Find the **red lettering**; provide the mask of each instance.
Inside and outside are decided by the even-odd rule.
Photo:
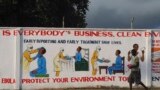
[[[128,77],[123,76],[119,76],[119,80],[122,81],[128,81]]]
[[[8,84],[12,84],[16,83],[16,80],[11,78],[2,78],[1,83]]]
[[[2,32],[3,36],[10,36],[11,34],[10,30],[3,30],[3,34]]]
[[[145,37],[150,37],[151,36],[156,37],[160,37],[160,32],[145,32]]]
[[[40,35],[41,36],[64,36],[64,33],[66,32],[68,35],[68,31],[63,31],[53,30],[14,30],[13,33],[14,36],[20,35],[29,36],[36,36]],[[7,34],[9,33],[7,32],[6,32]]]
[[[113,33],[112,32],[100,31],[74,31],[74,36],[86,36],[95,37],[93,36],[100,37],[114,37]]]
[[[56,83],[56,82],[59,83],[67,83],[68,82],[68,78],[52,78],[53,82]]]
[[[142,36],[141,32],[117,32],[117,36],[120,37],[141,37]]]
[[[110,76],[112,77],[107,76],[105,77],[71,77],[71,82],[91,82],[104,81],[115,81],[115,76]]]
[[[24,84],[37,83],[49,83],[49,80],[51,79],[47,78],[38,78],[34,79],[23,79],[21,80],[22,84],[26,83]]]

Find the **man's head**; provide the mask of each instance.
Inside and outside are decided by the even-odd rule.
[[[42,55],[46,53],[46,49],[43,47],[42,46],[39,50],[39,54],[43,54]]]
[[[137,44],[133,44],[133,49],[137,51],[138,51],[139,45]]]
[[[121,54],[121,51],[120,50],[116,50],[115,56],[116,55],[117,56]]]
[[[78,46],[77,51],[80,52],[82,48],[80,47],[82,46]]]
[[[137,52],[134,48],[131,52],[133,56],[136,56],[137,54]]]

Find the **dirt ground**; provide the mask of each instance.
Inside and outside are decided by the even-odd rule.
[[[67,89],[40,89],[43,90],[129,90],[129,88],[69,88]],[[141,87],[140,88],[136,88],[134,86],[132,90],[145,90],[145,89]],[[147,90],[160,90],[160,88],[150,88]]]
[[[106,88],[102,89],[63,89],[66,90],[129,90],[129,88],[120,88],[122,89],[118,88]],[[146,90],[143,88],[134,88],[131,90]],[[157,88],[153,89],[147,89],[150,90],[160,90],[160,88],[155,89]]]

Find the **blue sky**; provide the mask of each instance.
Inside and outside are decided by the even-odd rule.
[[[89,10],[87,13],[87,20],[88,26],[86,27],[93,28],[130,28],[130,23],[133,16],[135,18],[133,26],[135,28],[160,28],[160,0],[90,0],[89,9]]]

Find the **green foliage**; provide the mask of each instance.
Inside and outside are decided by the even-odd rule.
[[[62,23],[64,19],[65,27],[86,27],[87,24],[85,20],[86,16],[86,13],[88,9],[89,0],[17,0],[17,3],[15,4],[8,3],[3,2],[3,10],[5,12],[0,12],[0,14],[1,18],[4,20],[0,19],[0,26],[11,26],[36,27],[62,27]],[[1,11],[2,8],[0,8],[0,11]],[[9,0],[8,1],[12,1],[13,0]],[[5,0],[3,1],[7,1],[7,0]],[[0,6],[1,7],[1,3]]]

